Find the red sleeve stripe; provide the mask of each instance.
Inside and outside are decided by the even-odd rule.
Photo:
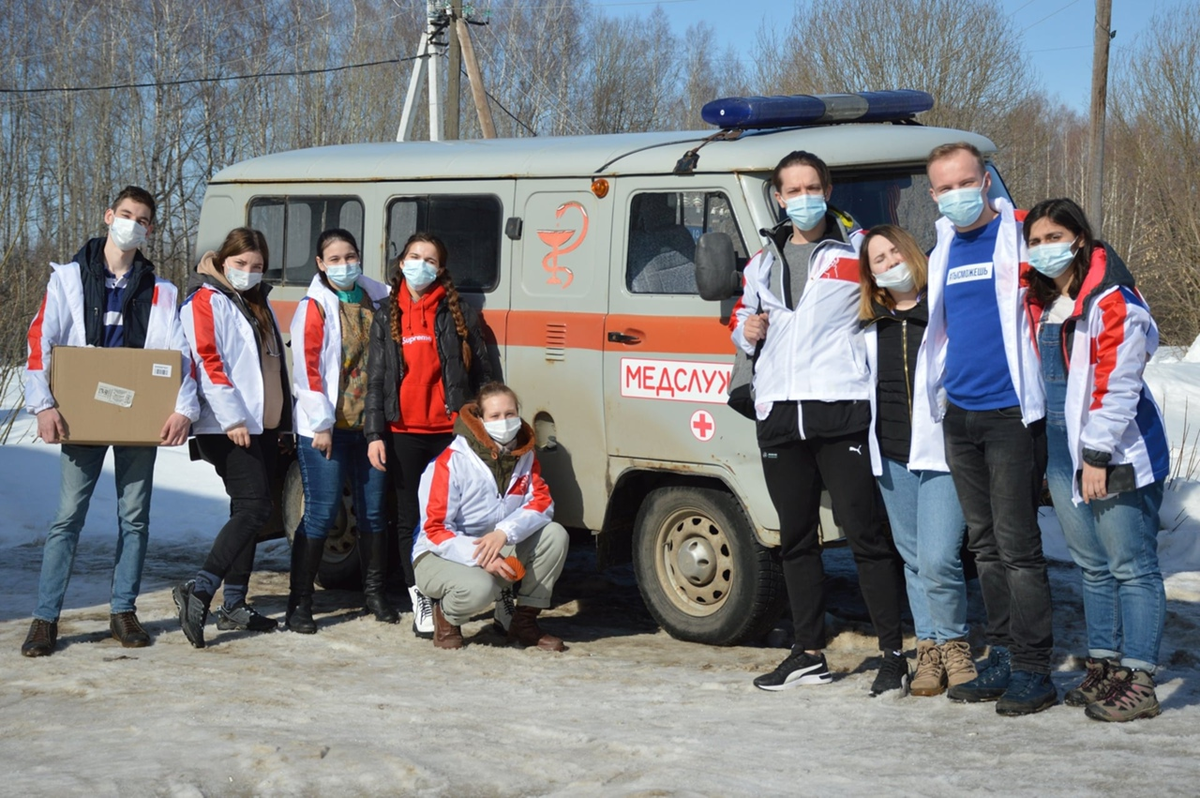
[[[450,475],[449,463],[452,456],[452,450],[448,448],[436,458],[426,509],[426,519],[424,531],[428,540],[436,546],[456,536],[445,526],[448,510]]]
[[[48,294],[43,296],[43,301],[29,329],[27,338],[30,352],[28,360],[27,369],[33,371],[44,370],[42,343],[44,318]]]
[[[323,381],[321,371],[321,358],[324,335],[324,322],[318,302],[308,298],[304,326],[304,357],[307,376],[310,390],[317,392],[323,392]]]
[[[1090,409],[1094,411],[1100,409],[1108,390],[1109,379],[1116,366],[1119,346],[1123,343],[1127,310],[1124,298],[1118,290],[1099,300],[1104,326],[1094,345],[1093,361],[1095,362],[1094,387]]]
[[[152,298],[152,305],[157,305],[159,301],[159,286],[156,284],[153,291]]]
[[[540,475],[540,466],[535,456],[531,469],[533,498],[524,505],[524,509],[545,513],[552,504],[552,499],[547,485]]]
[[[730,331],[735,331],[738,326],[738,312],[744,305],[746,279],[743,271],[742,280],[742,294],[737,300],[730,314],[730,319],[728,324]]]
[[[232,387],[232,383],[226,373],[224,364],[216,343],[214,319],[211,304],[211,290],[203,289],[196,292],[192,302],[197,353],[212,384]]]

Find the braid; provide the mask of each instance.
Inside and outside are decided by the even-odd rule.
[[[407,290],[402,283],[402,274],[398,267],[390,283],[391,289],[391,295],[390,300],[393,304],[390,319],[391,336],[393,340],[398,346],[402,345],[402,335],[400,323],[400,312],[399,299],[401,290]]]
[[[461,343],[462,357],[465,369],[469,372],[471,367],[471,352],[469,343],[467,326],[461,306],[460,297],[452,281],[450,274],[447,269],[443,269],[439,279],[446,292],[447,300]]]

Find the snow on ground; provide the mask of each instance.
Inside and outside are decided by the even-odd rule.
[[[189,462],[183,449],[160,451],[150,547],[138,613],[156,640],[150,649],[124,650],[106,632],[116,504],[109,474],[101,481],[85,528],[60,628],[60,650],[50,658],[29,661],[18,654],[34,603],[44,532],[57,506],[58,449],[27,442],[0,447],[0,794],[217,795],[689,796],[823,794],[1195,795],[1200,764],[1200,473],[1188,467],[1196,444],[1181,442],[1185,422],[1200,429],[1200,364],[1173,357],[1151,364],[1146,376],[1163,405],[1181,469],[1164,502],[1160,542],[1169,600],[1159,693],[1165,712],[1157,719],[1122,725],[1101,725],[1062,705],[1030,718],[1000,718],[991,706],[956,705],[942,698],[867,697],[876,660],[846,549],[828,551],[833,639],[827,656],[839,677],[830,685],[770,694],[755,690],[749,681],[776,664],[784,652],[767,647],[716,648],[680,642],[654,628],[626,567],[597,573],[587,544],[575,547],[544,626],[567,639],[571,648],[561,656],[506,648],[483,616],[465,628],[469,646],[458,652],[438,652],[402,625],[385,627],[361,615],[353,592],[318,591],[318,635],[223,633],[208,626],[209,649],[193,651],[178,628],[169,587],[195,570],[228,509],[220,482],[206,465]],[[1079,680],[1084,637],[1078,572],[1069,562],[1051,510],[1042,517],[1054,592],[1057,684],[1064,691]],[[251,592],[262,611],[282,618],[287,591],[287,546],[277,540],[261,546]]]

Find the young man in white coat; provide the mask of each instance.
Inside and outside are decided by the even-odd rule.
[[[80,535],[109,446],[71,444],[48,383],[53,346],[123,347],[180,350],[182,381],[174,413],[162,421],[161,446],[177,446],[186,441],[191,422],[199,417],[199,407],[186,342],[178,321],[176,286],[154,274],[154,266],[139,249],[154,229],[155,201],[146,190],[129,185],[120,192],[103,217],[109,234],[89,240],[69,264],[54,264],[44,300],[28,332],[29,355],[25,375],[26,410],[37,417],[38,436],[46,443],[61,443],[61,479],[59,509],[45,539],[37,605],[21,654],[31,657],[51,655],[57,647],[58,623]],[[113,446],[119,521],[110,610],[110,631],[125,648],[149,646],[151,639],[136,617],[136,604],[146,551],[153,473],[157,450],[154,446]]]

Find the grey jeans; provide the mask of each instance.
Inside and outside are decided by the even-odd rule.
[[[417,587],[425,596],[440,602],[442,614],[450,624],[458,626],[494,603],[509,583],[477,566],[457,563],[428,552],[421,555],[414,564]],[[515,553],[526,571],[517,594],[517,604],[539,608],[550,607],[553,587],[564,566],[568,545],[568,533],[559,523],[551,522],[515,546],[506,546],[501,549],[502,557]]]

